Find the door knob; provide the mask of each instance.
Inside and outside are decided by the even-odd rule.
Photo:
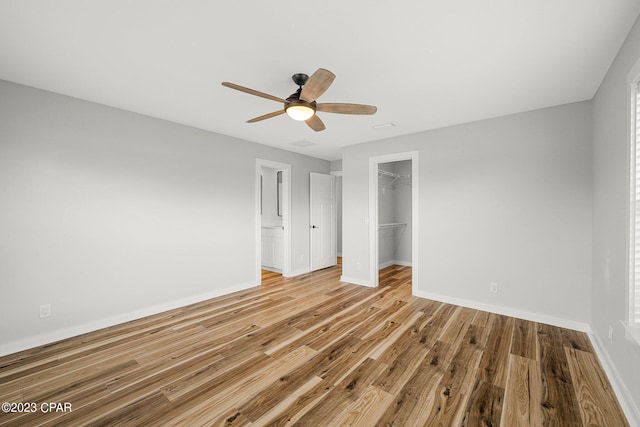
[[[318,229],[320,228],[314,225],[312,225],[311,228],[314,229]]]

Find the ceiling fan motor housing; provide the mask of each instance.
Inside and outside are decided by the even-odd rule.
[[[299,88],[296,92],[288,97],[284,105],[285,112],[288,108],[296,106],[300,106],[304,107],[311,108],[315,114],[317,109],[317,105],[316,100],[310,103],[306,101],[300,99],[300,95],[302,88]]]

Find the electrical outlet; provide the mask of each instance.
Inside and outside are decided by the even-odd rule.
[[[44,318],[52,316],[51,315],[51,304],[45,304],[40,306],[40,318]]]
[[[499,292],[498,291],[498,284],[494,282],[490,283],[490,292],[495,293]]]
[[[609,325],[608,337],[611,345],[612,343],[613,345],[613,329],[611,325]]]

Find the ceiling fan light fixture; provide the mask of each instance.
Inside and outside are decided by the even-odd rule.
[[[307,105],[301,104],[288,105],[285,109],[286,113],[293,119],[299,121],[305,121],[312,117],[315,113],[315,110],[311,107]]]

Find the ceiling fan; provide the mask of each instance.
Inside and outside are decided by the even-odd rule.
[[[297,91],[285,99],[228,82],[222,82],[222,85],[234,89],[253,95],[283,103],[283,109],[279,110],[248,120],[247,123],[254,123],[287,113],[293,120],[303,121],[316,132],[324,130],[325,125],[315,112],[322,112],[343,114],[370,115],[374,114],[377,110],[376,106],[348,103],[316,103],[317,98],[327,90],[336,77],[332,72],[321,67],[309,77],[307,74],[299,73],[292,75],[293,82],[300,87]]]

